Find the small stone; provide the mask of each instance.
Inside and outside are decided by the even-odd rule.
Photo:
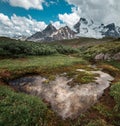
[[[104,60],[104,55],[105,54],[101,53],[95,56],[95,60]]]

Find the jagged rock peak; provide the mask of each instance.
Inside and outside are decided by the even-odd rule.
[[[115,24],[114,23],[110,23],[112,24],[107,24],[109,25],[105,26],[105,28],[109,28],[109,30],[115,30]]]
[[[51,23],[42,31],[47,32],[45,31],[50,31],[54,32],[58,30],[51,24],[53,23]]]
[[[66,30],[73,31],[69,28],[71,27],[66,26],[64,27],[62,27],[58,30],[64,29],[62,30]]]
[[[88,24],[88,21],[84,18],[80,18],[79,22],[84,24]]]
[[[115,25],[114,23],[108,24],[109,25],[100,24],[100,25],[96,23],[92,20],[84,18],[80,18],[78,22],[73,26],[72,25],[72,29],[67,26],[63,27],[59,28],[61,29],[56,29],[51,23],[42,31],[36,33],[28,38],[27,40],[32,41],[40,41],[38,42],[47,41],[53,41],[67,39],[71,39],[81,37],[97,38],[110,37],[119,38],[120,36],[120,27]]]

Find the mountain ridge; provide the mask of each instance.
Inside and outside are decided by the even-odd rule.
[[[51,24],[51,23],[42,31],[37,32],[31,36],[26,39],[27,41],[42,42],[49,42],[58,40],[71,39],[82,37],[95,38],[99,39],[101,38],[108,37],[119,38],[120,36],[120,27],[115,25],[116,24],[112,23],[107,25],[102,24],[98,25],[95,24],[93,20],[88,20],[85,18],[80,18],[80,20],[74,25],[72,29],[68,26],[65,26],[58,29],[54,28],[56,27]]]

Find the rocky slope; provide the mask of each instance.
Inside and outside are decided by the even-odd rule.
[[[117,26],[113,23],[106,25],[103,24],[99,25],[96,24],[92,21],[94,20],[87,20],[84,18],[80,18],[80,19],[74,26],[74,28],[77,32],[77,36],[87,37],[96,38],[110,37],[114,37],[116,38],[120,37],[120,27]]]
[[[37,42],[42,41],[53,41],[57,40],[70,39],[75,38],[75,32],[68,27],[69,26],[61,27],[61,28],[57,30],[52,24],[50,24],[45,28],[46,29],[41,32],[38,32],[32,35],[32,36],[26,39],[29,41],[34,41],[36,42],[39,41]]]

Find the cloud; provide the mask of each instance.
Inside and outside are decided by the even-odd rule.
[[[0,21],[3,25],[5,23],[6,26],[12,26],[12,24],[9,18],[7,18],[9,17],[1,13],[0,14]]]
[[[76,9],[75,9],[74,13],[78,14],[82,17],[83,17],[87,18],[92,19],[97,22],[100,23],[104,23],[106,24],[114,22],[118,25],[120,25],[120,0],[66,0],[70,5],[74,5]]]
[[[74,12],[70,14],[64,13],[66,14],[60,14],[58,15],[59,19],[60,20],[64,23],[70,27],[73,27],[74,24],[78,22],[77,21],[81,18],[80,17],[77,13]]]
[[[51,21],[52,25],[58,29],[65,26],[66,25],[59,22],[61,21],[56,21],[56,22]]]
[[[52,1],[52,0],[48,2],[46,0],[45,4],[48,8],[50,5],[55,5],[53,4],[57,5],[59,1],[58,0],[56,1]]]
[[[28,9],[32,8],[40,10],[44,9],[43,8],[42,4],[46,1],[44,0],[1,0],[4,2],[8,2],[11,6],[20,7],[24,8],[28,10]]]
[[[6,36],[10,37],[22,35],[29,36],[38,31],[39,31],[43,30],[46,26],[45,22],[41,21],[37,21],[33,19],[29,16],[27,19],[27,17],[23,17],[17,16],[14,14],[10,17],[12,18],[10,18],[2,13],[0,13],[0,36]]]

